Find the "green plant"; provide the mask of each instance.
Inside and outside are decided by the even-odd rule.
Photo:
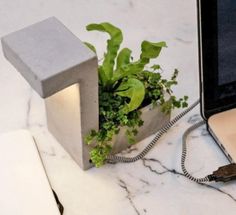
[[[176,79],[179,71],[175,70],[170,80],[162,78],[160,71],[161,67],[155,64],[148,68],[149,61],[158,57],[162,49],[167,47],[166,42],[161,42],[155,43],[147,41],[143,41],[141,45],[141,54],[139,59],[135,61],[132,60],[130,49],[124,48],[119,51],[120,45],[122,43],[123,37],[121,30],[109,23],[103,23],[99,24],[91,24],[86,27],[89,32],[95,30],[108,33],[111,37],[107,41],[107,51],[104,55],[103,63],[98,67],[99,81],[99,131],[92,130],[86,137],[86,143],[92,146],[90,154],[92,162],[98,167],[103,165],[112,148],[110,144],[114,135],[118,135],[121,126],[126,128],[126,135],[130,144],[135,143],[135,136],[138,131],[138,127],[142,126],[143,123],[139,109],[151,103],[154,105],[160,105],[163,112],[168,113],[174,108],[187,107],[187,96],[177,99],[173,94],[171,87],[178,84]],[[96,52],[95,48],[91,43],[84,43],[92,50]]]

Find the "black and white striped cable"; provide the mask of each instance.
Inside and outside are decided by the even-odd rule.
[[[185,166],[186,157],[187,153],[187,139],[189,134],[196,129],[201,126],[205,124],[205,120],[204,122],[203,120],[193,125],[186,130],[183,135],[182,140],[182,149],[181,166],[182,170],[185,176],[189,179],[198,183],[210,182],[209,177],[210,176],[207,176],[203,178],[197,178],[192,176],[187,170]]]
[[[157,142],[162,136],[164,134],[177,122],[184,116],[199,104],[199,100],[193,103],[193,104],[178,115],[164,126],[156,133],[154,138],[153,139],[144,149],[144,150],[137,155],[133,157],[126,157],[115,155],[109,155],[107,158],[107,162],[110,163],[118,163],[116,162],[123,163],[128,163],[135,162],[141,159],[154,147]]]

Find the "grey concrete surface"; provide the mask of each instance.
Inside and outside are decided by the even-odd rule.
[[[97,56],[89,49],[60,22],[54,16],[45,20],[3,37],[2,42],[3,51],[5,56],[15,67],[29,83],[33,89],[37,91],[41,97],[46,98],[46,108],[48,129],[83,169],[87,169],[92,166],[89,161],[89,150],[87,146],[84,142],[84,137],[88,134],[91,129],[98,129],[98,86],[97,63]]]
[[[2,38],[3,51],[5,56],[16,68],[30,84],[40,95],[41,97],[45,98],[73,84],[78,82],[82,67],[84,63],[90,60],[92,61],[96,61],[96,55],[89,49],[74,35],[57,19],[55,17],[51,17],[41,22],[37,23],[18,31],[12,33]]]

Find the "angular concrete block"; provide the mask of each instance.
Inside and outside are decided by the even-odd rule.
[[[45,98],[73,84],[78,82],[81,77],[81,72],[86,73],[82,67],[87,67],[90,71],[96,63],[97,61],[95,54],[91,51],[59,21],[53,17],[8,35],[2,38],[2,45],[4,54],[6,57],[16,68],[30,84],[40,95],[41,97]],[[91,69],[87,66],[91,64]]]
[[[96,55],[89,49],[59,21],[53,17],[10,34],[2,38],[2,43],[3,51],[5,56],[39,94],[41,97],[46,98],[46,109],[49,129],[56,138],[73,157],[84,170],[90,167],[88,149],[83,140],[85,135],[92,129],[98,129],[98,86],[97,59]]]

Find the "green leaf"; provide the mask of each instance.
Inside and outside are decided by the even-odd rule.
[[[188,100],[188,96],[185,95],[184,98],[185,102],[186,101]]]
[[[141,61],[145,64],[149,63],[150,59],[155,58],[157,58],[159,55],[163,47],[167,47],[166,43],[165,42],[161,42],[155,43],[147,41],[143,41],[141,45],[141,50],[142,52],[140,57]]]
[[[97,133],[95,130],[91,130],[88,136],[87,134],[85,137],[85,140],[86,144],[89,144],[87,145],[91,144],[95,137],[96,137]]]
[[[119,53],[117,59],[117,65],[116,69],[118,69],[130,63],[131,54],[131,50],[127,48],[123,48]]]
[[[100,84],[104,83],[106,79],[107,79],[106,74],[104,71],[102,66],[99,66],[98,68],[99,82]]]
[[[110,153],[112,148],[110,145],[104,144],[106,145],[99,145],[94,147],[90,152],[90,157],[92,161],[95,165],[97,167],[102,167],[100,166],[104,165],[105,161],[107,157]]]
[[[135,75],[142,71],[144,68],[144,67],[143,63],[140,63],[140,61],[136,61],[138,62],[131,63],[115,71],[112,79],[112,83],[114,83],[119,80],[125,77],[128,77],[135,74]]]
[[[171,80],[176,80],[179,73],[180,72],[176,69],[175,69],[173,74],[171,78]]]
[[[126,65],[122,67],[118,67],[118,68],[115,72],[112,78],[112,84],[121,79],[127,76],[133,75],[135,74],[136,75],[143,70],[146,64],[148,64],[151,58],[155,58],[158,57],[163,47],[167,47],[165,42],[154,43],[147,41],[143,41],[141,46],[142,48],[142,52],[139,60],[133,63],[126,64]],[[158,65],[154,65],[153,67],[154,70],[158,68],[159,70],[160,68],[160,66]],[[126,53],[126,57],[128,57],[128,53]]]
[[[155,71],[156,70],[160,70],[161,68],[162,67],[158,64],[154,64],[151,68]]]
[[[121,83],[119,87],[117,88],[116,93],[117,95],[130,98],[130,102],[123,107],[122,110],[124,113],[128,113],[138,108],[141,104],[144,98],[145,94],[145,88],[142,82],[137,79],[133,78],[130,78],[126,81]]]
[[[113,74],[113,70],[115,62],[115,59],[121,43],[122,43],[123,39],[123,36],[121,30],[118,28],[109,23],[102,23],[100,24],[91,24],[86,27],[87,30],[90,31],[95,30],[108,33],[110,35],[110,39],[107,42],[107,53],[105,53],[101,71],[104,74],[100,75],[103,86],[105,86],[109,85]]]
[[[96,49],[91,43],[85,42],[83,43],[91,50],[95,53],[96,53]]]

